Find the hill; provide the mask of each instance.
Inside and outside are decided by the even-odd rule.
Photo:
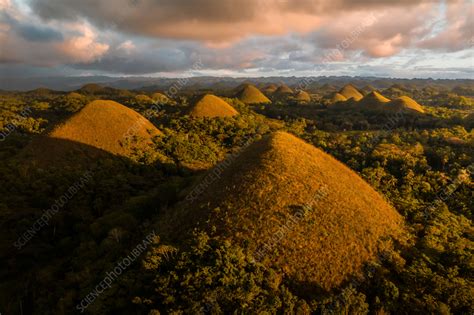
[[[107,87],[104,87],[98,84],[96,84],[90,83],[92,84],[87,84],[77,90],[78,93],[89,94],[97,94],[106,93],[110,91],[111,89]]]
[[[154,102],[152,98],[151,98],[147,95],[143,94],[139,94],[135,96],[135,100],[139,103],[147,103],[149,104]]]
[[[226,102],[220,98],[211,94],[207,94],[197,101],[190,111],[189,115],[193,117],[206,117],[210,118],[219,117],[231,117],[239,114],[231,105]]]
[[[352,274],[358,273],[365,262],[375,259],[382,237],[401,234],[401,216],[372,188],[355,173],[329,155],[309,144],[285,132],[276,132],[249,146],[234,160],[216,167],[211,173],[219,170],[220,176],[189,204],[167,213],[161,223],[160,229],[173,238],[181,238],[195,226],[241,245],[248,244],[256,258],[279,269],[296,281],[319,286],[325,289],[330,289],[340,284]]]
[[[268,85],[263,88],[263,92],[270,94],[274,93],[278,88],[279,87],[275,84],[270,84]]]
[[[158,92],[156,92],[152,94],[151,98],[156,102],[165,104],[169,102],[170,100],[165,94]]]
[[[347,101],[347,98],[343,95],[337,92],[333,94],[330,100],[331,103],[343,102]]]
[[[385,104],[391,101],[387,98],[382,95],[378,92],[376,91],[372,91],[361,99],[358,104],[361,108],[366,109],[375,109],[380,110],[384,108],[384,104]]]
[[[276,89],[275,93],[278,94],[293,94],[294,92],[291,88],[284,84],[282,84]]]
[[[44,136],[37,139],[26,149],[40,160],[48,159],[52,161],[60,160],[64,157],[78,152],[75,151],[90,151],[92,156],[96,156],[98,152],[128,157],[132,156],[136,149],[146,149],[151,142],[153,137],[162,133],[154,125],[138,113],[131,109],[113,101],[98,100],[90,103],[64,122],[56,126]],[[49,150],[44,150],[45,145]]]
[[[360,91],[361,92],[365,95],[366,95],[372,92],[372,91],[376,91],[377,89],[373,86],[369,84],[369,85],[364,86]]]
[[[301,90],[297,92],[294,97],[296,101],[304,103],[310,102],[311,100],[311,96],[305,91]]]
[[[271,102],[259,89],[252,85],[248,84],[244,86],[238,91],[238,92],[236,96],[238,99],[244,103],[249,104],[258,104],[271,103]]]
[[[361,100],[363,98],[363,94],[360,93],[353,85],[349,84],[347,85],[346,85],[338,92],[342,95],[348,99],[352,98],[357,101]]]
[[[67,97],[70,99],[84,99],[85,97],[85,96],[80,94],[76,92],[71,92],[67,94]]]
[[[425,112],[422,106],[419,104],[414,100],[407,96],[402,96],[398,98],[391,101],[391,102],[387,103],[387,108],[389,108],[392,110],[401,110],[414,113],[423,113]]]

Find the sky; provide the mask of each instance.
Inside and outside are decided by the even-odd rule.
[[[244,77],[271,76],[311,76],[332,75],[396,77],[403,78],[474,78],[474,0],[319,0],[29,0],[0,0],[0,77],[73,76],[87,76],[92,75],[174,77],[202,75]]]

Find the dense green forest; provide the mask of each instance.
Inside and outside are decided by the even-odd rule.
[[[234,117],[218,118],[193,118],[186,114],[196,95],[174,95],[172,100],[164,102],[143,96],[144,91],[105,90],[65,93],[39,89],[31,92],[2,92],[0,99],[0,155],[3,162],[0,166],[0,314],[71,314],[75,313],[108,314],[471,314],[474,310],[474,181],[474,142],[473,123],[463,118],[473,112],[472,89],[460,88],[449,91],[415,87],[402,92],[425,106],[424,116],[330,109],[322,92],[313,91],[311,103],[300,104],[293,100],[273,99],[271,104],[247,105],[235,98],[225,98],[240,114]],[[354,170],[386,198],[405,219],[409,235],[407,243],[400,243],[364,268],[363,272],[330,292],[307,289],[254,259],[247,249],[197,230],[185,244],[176,244],[161,236],[157,226],[163,212],[183,203],[194,185],[204,178],[206,171],[229,156],[238,155],[241,148],[276,130],[288,131],[330,154]],[[31,141],[96,99],[111,99],[137,111],[150,120],[163,134],[153,141],[152,150],[160,155],[138,150],[130,159],[112,155],[92,161],[85,167],[74,162],[47,167],[36,167],[29,164],[21,154]],[[136,259],[94,297],[90,295],[111,271],[139,245],[145,244]],[[44,225],[25,236],[25,232],[53,205],[57,208]],[[400,92],[394,87],[386,91],[387,96],[394,97]]]

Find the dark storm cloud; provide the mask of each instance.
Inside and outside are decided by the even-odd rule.
[[[3,11],[0,15],[0,21],[6,23],[11,26],[12,31],[16,33],[21,37],[26,40],[31,41],[44,42],[55,41],[59,41],[63,40],[63,35],[58,31],[52,28],[41,26],[36,25],[29,23],[25,23],[17,20]]]

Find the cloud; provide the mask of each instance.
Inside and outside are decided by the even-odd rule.
[[[106,43],[99,42],[96,30],[89,24],[85,22],[78,22],[42,24],[30,16],[26,15],[15,7],[8,1],[3,0],[4,11],[0,15],[0,45],[2,48],[0,51],[0,63],[23,63],[38,66],[50,67],[58,65],[79,62],[90,62],[100,57],[106,53],[109,47]]]
[[[24,0],[18,1],[0,0],[0,7],[5,13],[0,16],[0,46],[0,64],[24,64],[39,67],[65,67],[97,73],[118,74],[142,74],[187,72],[197,59],[201,59],[206,70],[240,73],[257,72],[302,73],[316,69],[322,64],[331,71],[351,64],[343,73],[361,70],[354,65],[400,56],[403,63],[414,52],[450,52],[465,51],[473,41],[473,3],[469,0],[366,0],[192,0]]]
[[[474,7],[472,1],[454,0],[447,3],[447,6],[445,16],[443,20],[446,25],[443,29],[429,37],[419,42],[418,47],[426,49],[432,49],[450,51],[457,51],[469,48],[473,45],[474,41]]]
[[[323,0],[319,1],[307,0],[227,0],[223,1],[209,0],[86,0],[79,1],[72,0],[35,0],[30,3],[37,14],[47,20],[55,19],[62,20],[68,20],[80,17],[86,18],[99,27],[112,27],[124,32],[154,37],[199,40],[213,42],[226,42],[233,41],[253,35],[283,35],[293,32],[309,32],[318,27],[343,20],[348,13],[355,12],[368,12],[382,10],[390,8],[407,10],[418,3],[437,3],[433,1],[410,1],[406,0],[392,1],[385,0],[381,1],[365,0],[360,1],[338,0]]]

